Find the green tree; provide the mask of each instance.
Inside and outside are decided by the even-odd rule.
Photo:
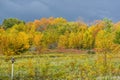
[[[104,29],[109,32],[113,31],[112,30],[113,25],[112,20],[108,19],[109,18],[105,18],[103,19],[104,23]]]
[[[119,44],[120,44],[120,31],[117,31],[115,34],[115,36],[114,43]]]
[[[3,28],[5,29],[10,28],[14,25],[16,24],[25,23],[25,22],[16,18],[7,18],[9,19],[4,19],[4,20],[2,24]]]

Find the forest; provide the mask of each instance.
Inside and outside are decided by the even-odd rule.
[[[24,54],[22,53],[29,52],[35,52],[40,53],[45,50],[48,49],[52,49],[50,50],[57,49],[70,49],[87,50],[91,50],[95,52],[99,52],[106,51],[112,52],[113,51],[118,52],[120,47],[120,22],[114,23],[113,24],[112,20],[105,18],[102,20],[97,20],[92,23],[89,25],[82,21],[70,22],[65,19],[61,17],[55,18],[52,17],[48,18],[42,18],[39,20],[35,20],[32,22],[26,22],[22,20],[20,20],[16,18],[12,18],[4,19],[0,27],[0,54],[7,55]]]

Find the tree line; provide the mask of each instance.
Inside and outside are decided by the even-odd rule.
[[[113,24],[112,20],[105,18],[102,20],[98,20],[94,21],[91,25],[87,25],[86,23],[81,21],[77,21],[71,22],[66,20],[65,18],[59,17],[57,18],[51,17],[49,18],[42,18],[39,20],[35,20],[32,22],[26,22],[22,20],[20,20],[16,18],[12,18],[4,19],[4,20],[0,26],[0,54],[9,55],[17,54],[21,54],[27,51],[36,51],[41,52],[41,50],[48,49],[62,49],[60,48],[69,49],[73,49],[88,50],[103,51],[107,51],[111,52],[113,51],[118,52],[120,48],[120,22],[114,23]]]

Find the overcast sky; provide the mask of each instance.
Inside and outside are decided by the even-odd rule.
[[[57,17],[63,17],[67,19],[69,21],[75,21],[79,19],[80,19],[87,22],[91,22],[95,20],[101,19],[105,17],[112,19],[114,21],[120,21],[120,0],[0,0],[0,24],[5,18],[9,18],[13,17],[18,18],[22,20],[28,21],[32,21],[36,19],[39,19],[43,17],[52,17],[50,16]]]

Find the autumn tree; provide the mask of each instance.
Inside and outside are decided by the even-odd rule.
[[[43,33],[43,35],[44,35],[42,39],[42,44],[44,47],[52,49],[52,48],[56,48],[58,43],[59,35],[57,32],[58,31],[53,30],[49,30]]]

